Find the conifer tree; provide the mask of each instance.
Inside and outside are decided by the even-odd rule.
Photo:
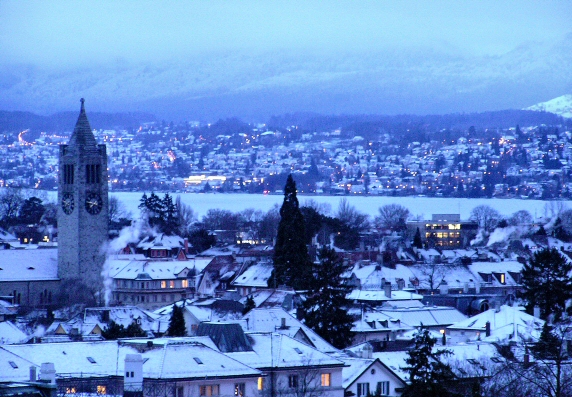
[[[561,316],[566,307],[566,301],[572,298],[572,279],[568,276],[572,270],[572,265],[556,248],[546,249],[535,252],[532,258],[523,266],[522,275],[522,281],[524,289],[523,296],[528,302],[527,307],[530,313],[535,305],[540,307],[541,317],[546,320],[551,314],[556,322]]]
[[[296,185],[291,175],[289,175],[284,190],[284,200],[280,212],[281,219],[279,224],[274,251],[274,269],[268,284],[271,288],[281,285],[291,286],[295,289],[304,289],[308,287],[308,282],[310,279],[312,266],[305,241],[305,235],[304,220],[300,210],[296,192]]]
[[[186,327],[184,318],[183,309],[175,304],[173,304],[173,308],[167,331],[167,336],[186,336]]]
[[[246,314],[256,307],[256,305],[252,295],[247,297],[244,308],[242,311],[243,316],[244,315]]]
[[[450,397],[454,396],[447,388],[446,383],[454,379],[454,374],[449,365],[442,362],[441,357],[449,355],[453,353],[449,350],[444,349],[434,350],[436,340],[432,338],[428,329],[422,325],[415,335],[414,342],[414,346],[408,353],[408,357],[404,360],[408,366],[401,369],[409,374],[410,383],[406,386],[402,396],[405,397]]]
[[[422,243],[420,231],[419,227],[417,227],[416,233],[413,240],[413,246],[420,249],[423,247],[423,243]]]
[[[133,320],[131,324],[125,329],[125,336],[128,337],[146,337],[147,333],[143,330],[140,324],[138,324],[136,320]]]
[[[303,306],[305,323],[327,341],[337,348],[344,348],[351,343],[353,319],[347,312],[348,303],[345,296],[352,290],[342,275],[349,270],[349,266],[341,260],[333,249],[324,246],[318,253],[319,262],[316,266],[306,300]]]

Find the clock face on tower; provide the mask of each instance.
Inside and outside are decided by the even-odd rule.
[[[89,193],[85,201],[85,207],[87,212],[93,215],[97,214],[101,211],[103,203],[102,199],[100,195],[96,193]]]
[[[70,193],[64,193],[63,198],[62,196],[61,206],[64,212],[64,213],[68,215],[72,213],[74,208],[74,198],[72,194]]]

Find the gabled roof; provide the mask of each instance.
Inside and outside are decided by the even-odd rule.
[[[514,334],[517,333],[517,338],[528,339],[537,339],[541,333],[544,321],[528,314],[517,308],[504,305],[497,309],[491,309],[462,321],[456,323],[446,328],[453,330],[464,330],[475,331],[473,340],[477,338],[476,333],[479,332],[482,340],[499,341],[509,339],[514,340]],[[490,322],[491,336],[487,338],[485,337],[486,323]]]
[[[303,342],[308,344],[322,352],[333,352],[338,350],[327,342],[311,329],[280,307],[272,308],[260,308],[254,309],[243,316],[243,320],[246,320],[247,331],[256,332],[275,332],[286,335],[298,340],[302,335],[298,333],[302,330],[305,341]],[[284,319],[285,327],[282,329],[282,319]]]
[[[273,268],[272,263],[268,262],[260,262],[255,264],[254,264],[247,269],[235,279],[232,283],[232,285],[237,286],[253,287],[264,288],[268,288],[268,279],[270,278]]]

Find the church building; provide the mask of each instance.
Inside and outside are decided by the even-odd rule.
[[[82,97],[80,114],[68,144],[60,146],[59,159],[58,201],[58,276],[63,286],[72,285],[76,288],[81,286],[94,294],[102,290],[103,282],[101,274],[106,257],[104,248],[108,235],[108,187],[106,146],[97,143],[86,115],[84,105],[84,101]]]

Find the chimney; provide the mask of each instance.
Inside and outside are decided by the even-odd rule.
[[[446,346],[447,342],[446,341],[446,330],[444,329],[441,330],[442,336],[442,345],[445,346]]]
[[[286,318],[281,318],[281,324],[280,329],[286,329]]]
[[[54,363],[42,363],[41,365],[39,377],[41,381],[51,384],[55,384],[56,376],[56,372]]]
[[[540,307],[538,306],[534,306],[533,310],[533,314],[535,316],[533,317],[540,318]]]
[[[37,367],[35,366],[30,366],[30,382],[36,382],[37,380]]]
[[[391,283],[389,282],[385,282],[383,286],[384,292],[386,297],[391,299],[391,291],[392,291],[391,287]]]
[[[489,321],[487,321],[485,325],[485,335],[486,337],[490,337],[491,333],[491,326]]]
[[[188,238],[184,238],[184,250],[185,254],[187,254],[188,256],[189,246]]]
[[[141,354],[127,354],[124,363],[124,397],[143,397],[143,359]]]
[[[360,357],[364,358],[371,359],[372,357],[373,350],[370,344],[368,343],[366,343],[363,348],[362,351],[362,356]]]

